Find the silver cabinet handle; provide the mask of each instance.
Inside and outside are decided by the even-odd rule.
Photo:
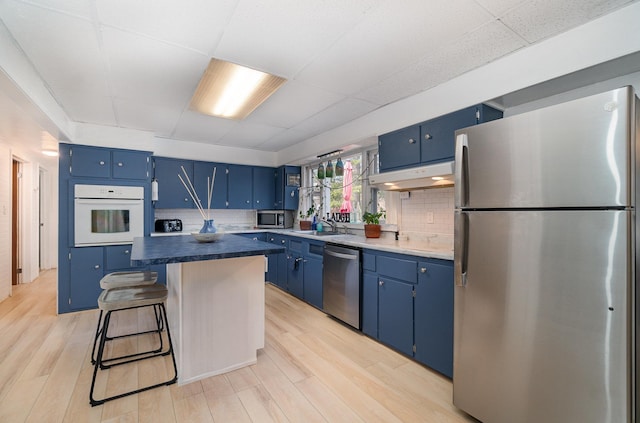
[[[290,195],[292,198],[295,197],[295,192],[293,191],[291,191]]]
[[[100,161],[99,163],[101,166],[105,164],[105,162],[104,161]]]
[[[256,241],[259,239],[257,237],[253,237],[252,240]]]
[[[427,270],[426,267],[422,267],[420,270],[421,273],[426,273]]]
[[[187,202],[190,200],[188,198],[184,198],[184,201]]]
[[[411,138],[408,140],[409,144],[415,144],[416,140],[415,142],[415,139]]]
[[[95,264],[94,269],[99,269],[100,267],[100,265],[96,265]]]
[[[284,244],[285,244],[285,240],[281,240],[281,243]]]
[[[379,281],[379,286],[383,286],[384,285],[384,281],[382,280]]]
[[[119,162],[118,165],[119,167],[123,167],[123,163],[121,162]]]
[[[256,200],[256,203],[259,204],[260,202],[260,200]]]
[[[427,134],[424,135],[424,137],[427,141],[428,140],[432,139],[432,135],[427,133]]]
[[[125,250],[124,253],[126,255],[130,254],[130,251],[129,250]]]

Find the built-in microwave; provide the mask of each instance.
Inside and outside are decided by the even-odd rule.
[[[77,184],[74,188],[74,246],[78,247],[104,245],[128,244],[133,242],[134,237],[142,237],[144,233],[144,188],[137,186],[120,186],[86,185]]]
[[[257,228],[263,228],[284,229],[293,227],[293,212],[289,210],[257,210]]]

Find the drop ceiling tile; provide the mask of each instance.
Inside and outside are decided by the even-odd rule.
[[[114,96],[123,99],[131,99],[142,98],[147,103],[169,108],[174,107],[182,108],[187,105],[209,61],[208,56],[156,40],[109,28],[104,28],[102,32],[110,73],[111,86]]]
[[[500,17],[502,15],[507,11],[516,7],[530,0],[476,0],[476,2],[486,8],[490,13],[496,17]]]
[[[284,128],[290,128],[299,122],[316,114],[342,99],[343,96],[300,83],[296,81],[289,81],[271,96],[246,119],[247,122],[267,124]]]
[[[566,0],[562,1],[550,0],[531,0],[514,9],[507,12],[501,19],[507,25],[529,42],[533,43],[578,26],[590,20],[615,10],[634,1],[632,0]]]
[[[169,0],[96,0],[99,20],[105,25],[123,29],[174,43],[178,45],[188,47],[210,55],[221,37],[224,29],[239,0],[185,0],[181,1]]]
[[[89,21],[22,3],[8,1],[0,3],[0,14],[5,24],[44,80],[57,95],[71,91],[81,92],[86,91],[102,96],[109,95],[105,80],[106,72],[99,45],[93,26]],[[74,107],[67,102],[67,106]]]
[[[151,131],[160,136],[169,136],[174,129],[183,111],[177,107],[163,107],[156,104],[150,104],[144,103],[141,99],[137,100],[125,99],[114,99],[114,105],[118,122],[118,126],[146,131]]]
[[[93,9],[92,0],[31,0],[23,3],[29,3],[35,5],[41,6],[47,9],[58,11],[87,19],[91,18]]]
[[[271,0],[273,1],[240,1],[234,14],[215,53],[217,57],[284,77],[290,79],[317,54],[327,48],[366,17],[370,10],[383,0],[368,0],[350,1],[336,0],[314,1]]]
[[[65,90],[60,92],[56,96],[58,102],[71,120],[83,123],[90,123],[109,126],[118,126],[114,111],[113,104],[110,97],[102,95],[98,92],[84,91],[69,91]]]
[[[177,123],[174,132],[166,138],[180,139],[190,141],[203,142],[215,144],[226,134],[239,124],[239,121],[214,117],[201,114],[187,110],[181,116]]]
[[[277,152],[287,147],[300,142],[308,138],[307,134],[298,131],[294,129],[288,129],[275,135],[264,142],[255,147],[265,151]]]
[[[404,70],[369,88],[358,94],[358,97],[374,102],[388,102],[397,96],[406,97],[423,91],[525,46],[524,41],[498,21],[494,21],[452,42],[441,47]]]
[[[420,56],[439,47],[442,43],[460,36],[491,21],[493,17],[482,7],[472,0],[454,0],[446,2],[419,2],[408,0],[397,2],[388,2],[373,11],[367,19],[347,34],[300,73],[297,79],[332,91],[349,95],[360,91],[416,62]]]
[[[263,143],[284,130],[285,129],[268,125],[245,123],[235,126],[217,142],[217,144],[241,148],[253,148]]]
[[[353,98],[346,98],[317,114],[301,122],[293,128],[300,133],[307,135],[304,139],[309,138],[322,132],[335,128],[362,116],[378,108],[380,104],[377,104],[362,100]]]

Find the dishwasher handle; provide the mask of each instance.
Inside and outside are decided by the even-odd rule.
[[[324,254],[331,256],[343,259],[352,260],[357,260],[360,258],[356,255],[350,254],[345,254],[329,250],[325,250]]]

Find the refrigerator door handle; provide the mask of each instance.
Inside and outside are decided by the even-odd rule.
[[[455,149],[455,179],[454,183],[455,197],[455,207],[457,208],[466,206],[468,203],[468,139],[467,134],[463,133],[457,135]]]
[[[467,283],[467,272],[468,250],[468,213],[461,211],[456,211],[454,223],[455,227],[454,256],[454,264],[455,282],[456,286],[465,287]]]

